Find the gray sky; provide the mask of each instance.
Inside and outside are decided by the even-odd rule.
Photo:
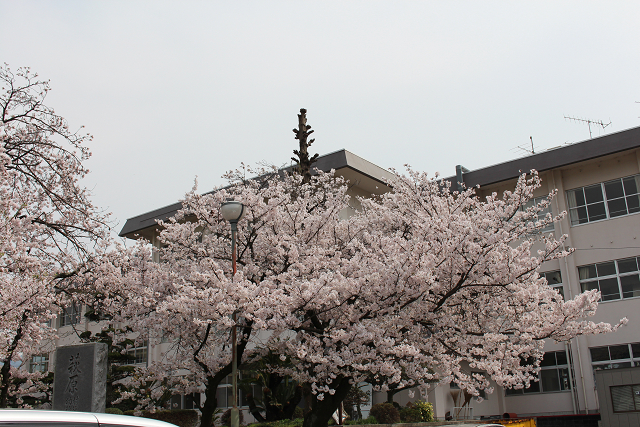
[[[292,134],[300,107],[308,108],[309,123],[315,130],[314,152],[323,154],[344,148],[382,167],[402,168],[405,162],[420,170],[453,176],[456,164],[475,169],[522,156],[531,135],[538,151],[589,138],[588,125],[564,120],[564,115],[613,123],[604,130],[592,125],[594,137],[640,125],[640,2],[551,1],[547,2],[433,1],[130,1],[0,1],[0,60],[14,68],[29,66],[50,82],[53,89],[46,101],[74,127],[84,126],[94,136],[87,185],[93,189],[95,202],[113,213],[117,232],[128,218],[177,201],[191,188],[196,174],[203,193],[224,182],[219,176],[243,162],[251,165],[262,161],[279,165],[288,162],[296,143]]]

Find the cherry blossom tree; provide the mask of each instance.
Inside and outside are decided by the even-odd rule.
[[[282,174],[275,170],[260,170],[258,179],[244,180],[245,170],[229,175],[233,186],[200,196],[195,189],[182,201],[183,209],[172,220],[158,223],[164,228],[159,237],[162,248],[155,248],[160,262],[152,262],[153,252],[143,243],[123,254],[120,250],[104,256],[109,259],[92,270],[89,286],[106,297],[102,300],[103,309],[113,315],[113,321],[126,323],[137,334],[137,340],[158,344],[162,340],[170,347],[161,359],[142,371],[134,388],[145,388],[144,384],[159,384],[172,372],[169,388],[184,393],[203,391],[207,397],[202,409],[202,426],[210,426],[217,403],[216,396],[217,387],[231,372],[230,332],[232,312],[238,313],[238,356],[245,364],[266,348],[260,344],[270,330],[290,315],[281,283],[311,280],[312,276],[295,274],[301,261],[326,266],[341,259],[337,250],[345,244],[337,240],[336,227],[347,226],[340,221],[340,212],[349,209],[346,183],[330,174],[318,173],[305,184],[301,174]],[[241,199],[247,212],[238,225],[238,274],[232,276],[229,223],[220,216],[220,206],[229,198]],[[165,390],[146,387],[146,395],[137,397],[142,405],[151,405]],[[294,286],[302,289],[304,282]]]
[[[27,355],[33,354],[34,349],[43,337],[50,336],[51,330],[45,325],[51,316],[52,297],[47,280],[42,277],[45,272],[38,256],[43,244],[42,226],[35,223],[30,216],[19,215],[22,200],[17,200],[13,193],[13,173],[6,169],[8,158],[0,147],[0,320],[0,359],[2,363],[0,370],[0,407],[6,407],[10,396],[20,392],[13,385],[11,378],[23,377],[27,373],[18,369],[20,361]]]
[[[588,291],[567,302],[536,273],[542,262],[570,255],[555,237],[538,233],[557,217],[539,220],[537,215],[550,201],[522,210],[541,182],[536,173],[521,176],[514,191],[479,199],[473,188],[453,193],[447,183],[411,170],[388,183],[393,190],[385,195],[358,200],[359,212],[351,207],[348,183],[330,173],[310,173],[306,138],[310,133],[303,110],[299,118],[300,161],[295,173],[260,170],[256,179],[245,179],[246,169],[229,174],[230,186],[201,196],[194,190],[183,199],[183,209],[171,220],[161,223],[160,247],[152,250],[144,242],[129,250],[105,254],[106,261],[92,270],[87,282],[103,297],[102,303],[117,321],[130,325],[140,341],[166,342],[170,350],[137,377],[142,404],[151,405],[170,388],[184,393],[203,391],[207,398],[202,408],[202,427],[210,427],[216,405],[216,388],[231,371],[230,331],[234,312],[240,332],[239,357],[245,368],[262,356],[275,354],[291,364],[270,365],[273,372],[291,377],[310,386],[312,406],[305,416],[304,427],[324,427],[352,386],[366,380],[382,391],[413,387],[424,393],[430,384],[453,381],[473,395],[489,387],[489,377],[504,387],[523,387],[535,378],[543,353],[544,339],[567,340],[579,335],[608,332],[622,325],[596,324],[585,319],[596,311],[599,293]],[[229,225],[221,218],[220,207],[229,197],[243,202],[247,212],[238,225],[238,274],[232,276]],[[466,374],[468,368],[485,374]]]
[[[561,239],[538,233],[555,218],[537,219],[537,214],[549,201],[523,211],[522,207],[541,183],[536,173],[521,176],[514,191],[480,200],[472,189],[452,193],[447,183],[408,169],[408,176],[399,176],[389,184],[393,190],[379,198],[361,199],[363,209],[337,225],[335,241],[347,242],[339,251],[340,261],[324,265],[297,260],[298,268],[290,273],[311,279],[297,281],[292,288],[286,283],[271,284],[283,288],[289,316],[281,318],[267,345],[271,350],[296,360],[284,373],[311,383],[316,399],[312,410],[305,418],[304,426],[326,426],[329,418],[353,384],[369,380],[378,391],[414,386],[424,393],[429,385],[441,381],[453,381],[472,394],[489,387],[488,377],[505,387],[522,387],[534,379],[542,356],[545,339],[567,340],[577,335],[607,332],[618,327],[590,322],[584,318],[595,313],[600,294],[591,290],[567,302],[536,273],[542,262],[570,254],[561,249]],[[486,376],[466,374],[464,368],[485,372]]]
[[[65,280],[77,273],[90,254],[92,246],[107,235],[106,218],[90,203],[88,191],[79,182],[88,173],[83,163],[91,154],[83,144],[91,137],[70,131],[65,120],[43,103],[50,88],[48,82],[41,80],[27,68],[21,68],[14,74],[6,64],[0,70],[0,298],[2,302],[0,316],[0,407],[7,405],[9,395],[21,390],[11,390],[12,377],[27,374],[17,367],[32,355],[43,352],[41,344],[51,338],[53,330],[47,325],[55,314],[54,303],[63,303],[65,296]]]

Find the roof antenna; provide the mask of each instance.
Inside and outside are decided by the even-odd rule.
[[[527,155],[530,154],[535,154],[534,144],[533,141],[532,136],[530,136],[531,147],[530,149],[524,146],[524,144],[516,147],[513,149],[512,150],[518,149],[523,151],[527,153]]]
[[[595,124],[601,126],[603,130],[604,129],[611,124],[611,120],[610,122],[605,124],[601,120],[599,121],[592,120],[588,119],[584,119],[576,118],[568,116],[565,115],[564,118],[567,119],[579,122],[586,122],[588,125],[590,135],[590,139],[592,139],[592,137],[591,124]]]
[[[535,154],[534,145],[533,141],[532,136],[530,136],[531,144],[531,150],[532,154]]]

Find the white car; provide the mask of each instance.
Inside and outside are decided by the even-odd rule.
[[[0,409],[0,427],[110,427],[176,427],[174,424],[152,419],[131,416],[100,413],[94,413],[63,411],[37,410],[17,409]]]

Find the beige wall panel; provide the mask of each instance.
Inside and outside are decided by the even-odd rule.
[[[622,327],[617,331],[612,333],[588,336],[586,338],[587,346],[592,347],[625,343],[640,342],[640,334],[639,330],[640,322],[640,313],[638,309],[639,298],[634,298],[616,301],[611,301],[599,304],[596,315],[588,319],[597,322],[605,322],[615,324],[623,317],[627,317],[629,320],[628,324]]]
[[[613,260],[640,255],[640,214],[629,215],[571,227],[571,244],[577,249],[573,255],[576,265],[579,266],[609,260]]]
[[[638,162],[633,152],[626,152],[625,154],[608,157],[581,163],[577,166],[562,170],[562,176],[565,190],[568,190],[613,179],[636,174],[639,173],[638,166]]]
[[[513,396],[505,396],[505,412],[515,413],[520,416],[533,413],[542,414],[555,414],[572,413],[571,392],[566,392],[544,393]]]

